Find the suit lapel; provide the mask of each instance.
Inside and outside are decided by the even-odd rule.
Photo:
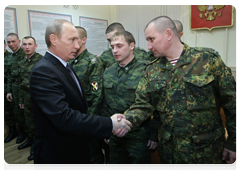
[[[74,71],[73,69],[73,71],[79,82],[80,86],[82,90],[83,95],[81,95],[81,93],[76,83],[73,79],[69,72],[59,60],[50,54],[51,53],[46,52],[46,53],[44,57],[54,64],[65,76],[74,88],[79,94],[79,96],[83,99],[82,102],[84,102],[87,107],[87,105],[85,93],[82,87],[83,87],[78,77]]]
[[[72,67],[72,66],[73,65],[69,64],[74,74],[77,79],[82,90],[82,95],[80,94],[83,98],[85,102],[86,101],[85,105],[86,104],[87,106],[87,101],[85,92],[83,88],[82,89],[83,85],[82,86],[81,82],[79,78]],[[74,83],[76,84],[75,81]],[[79,92],[79,89],[78,90]]]

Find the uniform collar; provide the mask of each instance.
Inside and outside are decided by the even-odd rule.
[[[32,59],[36,56],[36,52],[34,52],[32,56],[29,58],[26,56],[24,57],[26,57],[26,61],[30,61],[28,62],[32,61]]]
[[[19,55],[19,53],[24,52],[22,48],[21,47],[18,49],[19,50],[12,54],[15,55]]]
[[[167,69],[172,70],[172,69],[174,70],[178,68],[182,65],[185,65],[191,62],[191,54],[190,56],[191,52],[190,47],[186,44],[182,42],[184,46],[183,50],[176,64],[175,65],[174,67],[172,64],[165,58],[167,57],[162,57],[159,62],[159,64],[158,64],[161,69]]]
[[[76,57],[75,58],[73,61],[73,63],[77,63],[78,62],[83,58],[88,51],[86,48],[83,52]]]
[[[137,61],[135,58],[135,55],[134,57],[127,65],[123,66],[121,66],[118,62],[118,70],[122,69],[121,68],[125,70],[125,72],[127,72],[134,66]]]

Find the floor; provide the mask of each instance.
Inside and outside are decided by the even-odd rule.
[[[22,150],[18,150],[17,147],[21,144],[16,144],[16,139],[18,138],[16,138],[14,139],[8,143],[4,143],[4,158],[6,163],[11,164],[33,164],[33,159],[32,161],[28,161],[28,156],[30,156],[30,147],[26,148]],[[5,135],[4,135],[5,137],[7,136]]]
[[[4,143],[4,170],[32,170],[34,169],[33,165],[33,161],[28,161],[27,157],[30,155],[30,147],[27,148],[22,150],[18,150],[17,148],[19,145],[20,144],[16,144],[16,138],[11,141],[12,142],[6,143]],[[157,152],[153,152],[151,156],[151,170],[159,170],[160,166],[158,154]],[[238,170],[238,165],[234,166],[232,166],[228,165],[224,170]],[[6,133],[4,136],[6,137]]]

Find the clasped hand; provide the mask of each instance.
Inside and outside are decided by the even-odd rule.
[[[111,116],[111,117],[113,124],[113,128],[112,132],[115,136],[120,137],[122,137],[126,135],[131,129],[132,125],[130,121],[126,120],[125,116],[122,114],[115,114]]]

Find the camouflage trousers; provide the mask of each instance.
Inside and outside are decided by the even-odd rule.
[[[24,90],[24,95],[23,93],[24,101],[24,113],[26,125],[25,131],[28,136],[33,139],[35,139],[35,123],[34,116],[32,111],[32,107],[30,98],[30,94],[29,90]]]
[[[16,123],[17,127],[21,129],[21,130],[25,130],[24,129],[26,125],[25,122],[25,118],[23,109],[20,109],[19,104],[19,85],[13,83],[12,86],[12,93],[14,104],[14,112],[16,120]]]
[[[150,164],[151,156],[151,151],[147,146],[148,141],[149,139],[126,138],[125,137],[121,138],[115,137],[117,136],[112,135],[110,139],[109,145],[110,149],[110,164]]]
[[[9,102],[6,97],[7,95],[7,84],[4,84],[4,118],[6,123],[9,127],[11,126],[15,126],[16,124],[16,122],[14,112],[13,102]]]
[[[94,137],[89,137],[89,147],[91,160],[91,164],[104,164],[104,156],[103,154],[100,140],[104,140],[103,139],[99,139]]]

